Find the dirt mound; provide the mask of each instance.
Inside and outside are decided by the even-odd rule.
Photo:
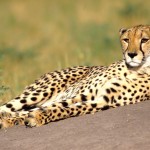
[[[77,117],[67,119],[56,122],[51,123],[47,125],[37,128],[26,128],[23,126],[18,126],[11,128],[6,131],[2,130],[0,132],[0,149],[5,150],[15,150],[19,149],[24,150],[30,149],[35,150],[45,150],[49,149],[54,150],[130,150],[137,150],[150,149],[150,101],[146,101],[135,105],[131,105],[108,110],[101,112],[97,113],[94,115],[88,115]]]

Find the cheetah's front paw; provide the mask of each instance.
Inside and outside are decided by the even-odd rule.
[[[26,117],[24,123],[26,126],[27,127],[38,127],[43,125],[44,124],[45,124],[44,118],[44,114],[45,114],[44,110],[35,110],[37,111],[30,112],[28,115],[28,117]]]

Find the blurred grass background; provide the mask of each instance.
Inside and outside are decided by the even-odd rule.
[[[149,5],[150,7],[150,1],[146,0],[145,1],[137,0],[115,0],[113,1],[99,0],[25,0],[0,0],[0,103],[2,103],[9,100],[20,93],[26,85],[28,85],[34,81],[34,79],[47,72],[71,66],[84,65],[107,65],[114,61],[122,58],[121,49],[119,42],[119,29],[123,27],[128,27],[139,24],[149,24],[150,20],[149,16],[150,12]]]

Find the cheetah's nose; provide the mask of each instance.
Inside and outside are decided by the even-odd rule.
[[[137,56],[137,53],[128,53],[128,56],[131,58],[135,58],[133,57]]]

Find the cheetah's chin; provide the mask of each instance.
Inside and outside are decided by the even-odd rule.
[[[128,62],[126,62],[128,66],[133,67],[137,67],[141,66],[141,63],[132,61]]]

